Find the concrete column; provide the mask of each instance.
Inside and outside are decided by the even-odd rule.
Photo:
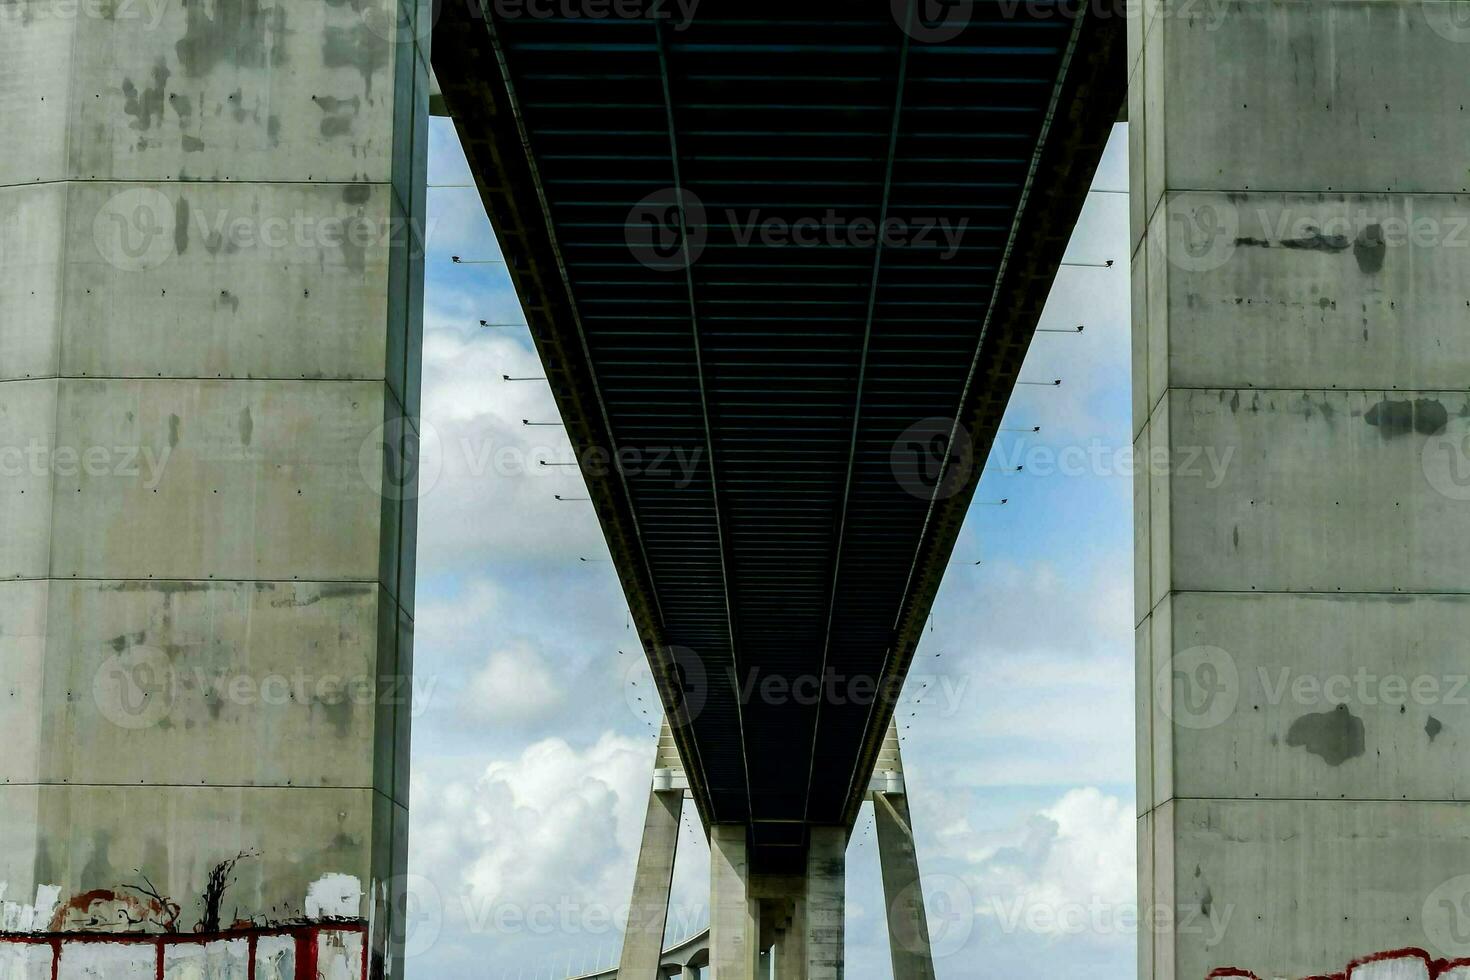
[[[803,895],[792,901],[789,907],[790,920],[786,928],[778,932],[774,948],[774,968],[776,980],[804,980],[806,971],[805,924],[805,900]]]
[[[751,877],[748,860],[747,831],[743,825],[715,825],[711,832],[711,884],[710,963],[713,980],[755,980],[759,956],[760,902],[750,895]]]
[[[164,3],[88,8],[21,0],[0,11],[0,129],[11,135],[0,161],[0,454],[19,465],[0,467],[0,732],[0,882],[29,930],[80,931],[132,921],[140,932],[228,933],[232,922],[372,916],[374,961],[402,955],[381,929],[405,902],[433,902],[405,882],[414,538],[413,470],[418,394],[422,260],[412,229],[422,226],[428,68],[410,5],[257,2]],[[225,891],[208,892],[213,870]]]
[[[661,960],[684,795],[683,790],[651,791],[636,870],[628,921],[619,966],[619,976],[628,980],[653,980],[661,975]]]
[[[681,976],[682,980],[698,980],[699,976],[699,972],[698,968],[685,965],[681,969]]]
[[[886,908],[894,980],[932,980],[935,976],[922,890],[906,794],[873,793],[877,842]]]
[[[847,833],[843,827],[814,827],[811,831],[811,840],[808,855],[804,917],[807,966],[806,980],[842,980],[844,972],[845,860]]]
[[[1470,269],[1464,148],[1470,141],[1470,3],[1232,2],[1145,5],[1129,23],[1135,437],[1144,466],[1135,481],[1141,920],[1163,925],[1140,930],[1140,976],[1193,980],[1229,966],[1254,976],[1326,975],[1356,957],[1421,946],[1444,958],[1470,955],[1459,915],[1470,892],[1470,771],[1463,765],[1470,729],[1463,682],[1469,626],[1470,496],[1467,486]]]

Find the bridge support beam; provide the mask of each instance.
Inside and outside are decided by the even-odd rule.
[[[661,980],[661,961],[683,804],[684,790],[651,790],[636,870],[628,921],[625,932],[619,966],[619,977],[628,980]]]
[[[404,907],[413,595],[415,422],[419,363],[428,60],[413,31],[414,2],[160,4],[148,11],[58,16],[22,3],[0,31],[0,129],[13,135],[0,159],[0,452],[24,461],[0,470],[0,659],[8,695],[0,700],[0,871],[8,930],[72,932],[119,925],[221,941],[221,957],[242,955],[232,924],[338,919],[344,954],[320,970],[401,975],[401,936],[390,937],[390,911]],[[132,980],[139,944],[97,950],[100,974]]]
[[[1470,419],[1470,337],[1465,330],[1470,254],[1463,237],[1470,94],[1465,2],[1221,2],[1202,7],[1145,3],[1129,27],[1135,441],[1141,466],[1135,479],[1141,977],[1197,979],[1227,967],[1252,976],[1326,975],[1353,958],[1413,946],[1445,958],[1470,955],[1457,919],[1470,891],[1470,803],[1463,753],[1470,735],[1470,711],[1460,693],[1470,616],[1463,571],[1470,562],[1470,495],[1465,480]]]
[[[756,980],[759,959],[761,922],[759,899],[752,896],[752,877],[749,866],[747,832],[745,825],[715,825],[711,830],[711,883],[710,962],[714,980]]]
[[[874,792],[873,796],[877,842],[886,908],[894,980],[932,980],[935,976],[919,870],[906,793]]]
[[[845,907],[845,855],[848,838],[847,831],[840,827],[814,827],[811,831],[806,873],[804,907],[807,980],[842,980],[844,975]]]

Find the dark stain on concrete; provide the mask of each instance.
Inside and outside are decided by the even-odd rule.
[[[239,430],[242,444],[247,447],[251,445],[253,434],[253,419],[249,407],[247,406],[241,409],[239,424]]]
[[[187,251],[189,242],[189,231],[190,207],[187,199],[181,196],[178,201],[175,210],[174,244],[177,254],[182,255]]]
[[[320,131],[323,137],[330,139],[345,135],[351,131],[353,120],[361,111],[362,101],[360,97],[355,96],[349,99],[341,99],[331,96],[318,96],[313,99],[324,114],[320,124]]]
[[[1443,728],[1442,723],[1437,719],[1431,715],[1427,719],[1424,730],[1431,744]]]
[[[344,67],[357,69],[362,76],[366,95],[372,96],[372,77],[374,73],[389,66],[390,46],[387,40],[374,33],[364,21],[348,28],[328,27],[323,32],[322,56],[324,65],[329,68]]]
[[[1328,252],[1343,252],[1350,246],[1349,240],[1344,235],[1324,235],[1318,230],[1297,238],[1282,240],[1281,247],[1289,249]]]
[[[203,140],[184,133],[181,137],[181,147],[184,153],[193,153],[202,152],[205,148],[205,144]]]
[[[1374,224],[1369,226],[1359,233],[1353,245],[1353,253],[1361,272],[1365,274],[1375,274],[1381,270],[1386,256],[1386,241],[1381,224]]]
[[[180,426],[181,420],[177,414],[170,414],[169,419],[169,444],[171,448],[176,448],[179,442]]]
[[[1304,715],[1293,722],[1287,733],[1287,745],[1300,748],[1323,759],[1329,766],[1338,766],[1349,759],[1363,755],[1365,750],[1365,729],[1362,720],[1351,713],[1345,705],[1339,705],[1332,710]]]
[[[228,290],[222,290],[215,306],[223,305],[228,306],[233,314],[239,311],[240,301],[239,297],[235,295]]]
[[[1328,252],[1342,252],[1350,247],[1351,243],[1344,235],[1324,235],[1318,230],[1307,235],[1281,240],[1278,246],[1286,249]],[[1239,247],[1249,247],[1270,248],[1275,247],[1269,239],[1250,237],[1237,237],[1235,244]]]
[[[361,274],[365,269],[365,243],[374,240],[375,230],[371,221],[364,217],[359,216],[346,220],[340,243],[340,248],[345,263],[351,271]]]
[[[1392,438],[1405,435],[1412,431],[1424,435],[1434,435],[1444,431],[1448,420],[1448,412],[1440,402],[1431,398],[1421,398],[1413,401],[1388,399],[1381,400],[1370,408],[1364,417],[1369,424],[1377,427],[1384,438]]]
[[[262,10],[260,0],[232,0],[226,3],[215,0],[183,0],[186,20],[185,34],[174,46],[184,73],[191,77],[202,77],[223,63],[234,69],[264,67],[268,64],[278,66],[286,63],[286,49],[279,42],[286,32],[286,4],[278,4],[268,10]]]
[[[166,86],[171,73],[161,58],[152,70],[153,85],[140,91],[130,79],[123,79],[122,91],[125,97],[124,112],[133,118],[130,127],[139,132],[150,130],[156,120],[161,125],[163,120]]]
[[[344,187],[342,194],[344,202],[355,205],[365,204],[370,199],[371,189],[366,183],[361,184],[350,184]]]

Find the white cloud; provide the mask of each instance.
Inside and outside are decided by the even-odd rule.
[[[470,678],[460,705],[462,713],[470,721],[482,724],[515,724],[542,718],[564,701],[564,692],[540,653],[528,643],[521,642],[491,652],[479,670]]]
[[[1083,935],[1105,942],[1125,942],[1132,936],[1136,913],[1134,856],[1136,833],[1131,803],[1089,787],[1068,791],[1057,802],[1028,818],[1024,829],[1005,844],[985,843],[966,828],[958,834],[951,830],[951,844],[968,850],[967,861],[973,870],[965,876],[974,888],[978,915],[991,917],[1003,931],[1023,930],[1048,936]]]

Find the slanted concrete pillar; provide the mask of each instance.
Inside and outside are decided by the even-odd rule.
[[[661,960],[683,803],[684,790],[650,791],[649,800],[619,967],[619,977],[635,980],[652,980],[661,976]]]
[[[844,975],[845,857],[847,833],[843,827],[814,827],[812,831],[808,855],[804,917],[807,966],[806,980],[842,980]]]
[[[99,11],[21,0],[0,11],[0,129],[11,135],[0,159],[0,456],[0,662],[6,695],[0,697],[0,881],[28,931],[118,930],[228,936],[233,922],[372,917],[374,971],[403,953],[382,931],[406,900],[425,910],[437,898],[405,880],[414,538],[413,470],[418,392],[422,266],[415,229],[422,228],[428,66],[411,4],[390,5],[283,2],[158,3]],[[120,959],[106,975],[131,978]]]
[[[1358,957],[1414,946],[1444,958],[1470,955],[1462,918],[1470,888],[1470,772],[1464,765],[1470,718],[1463,694],[1470,607],[1464,596],[1470,549],[1469,471],[1470,253],[1464,229],[1470,202],[1464,148],[1470,141],[1470,3],[1232,2],[1143,5],[1129,25],[1135,439],[1142,465],[1135,480],[1140,832],[1140,977],[1196,980],[1228,966],[1255,977],[1325,975]]]
[[[748,859],[747,830],[743,825],[716,825],[711,830],[711,885],[710,962],[713,980],[755,980],[759,958],[760,902],[750,894],[751,878]]]
[[[932,980],[935,976],[925,909],[909,809],[906,794],[877,792],[873,794],[877,842],[886,908],[894,980]]]

